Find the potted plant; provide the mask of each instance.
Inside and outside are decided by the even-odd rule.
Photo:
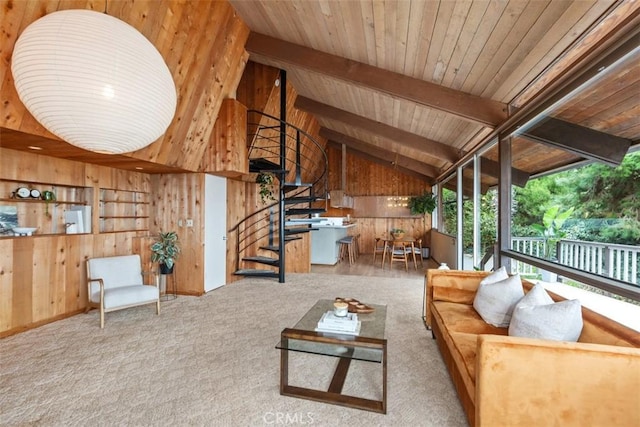
[[[152,255],[151,260],[160,264],[160,274],[170,274],[173,272],[173,268],[175,264],[175,259],[180,255],[180,248],[178,240],[178,236],[176,232],[173,231],[169,232],[160,232],[157,237],[157,240],[151,246]]]
[[[274,173],[264,172],[259,172],[256,178],[256,181],[259,185],[260,189],[259,193],[263,204],[272,201],[276,201],[275,197],[273,193],[273,188],[275,177]]]
[[[409,199],[408,206],[412,215],[421,215],[423,220],[423,234],[426,238],[426,215],[429,214],[430,215],[435,209],[437,205],[437,197],[433,193],[429,191],[425,191],[421,196],[414,196]],[[423,256],[428,257],[428,248],[423,248]]]
[[[405,234],[405,231],[402,229],[398,228],[394,228],[390,230],[390,232],[392,236],[395,240],[398,240],[403,238]]]

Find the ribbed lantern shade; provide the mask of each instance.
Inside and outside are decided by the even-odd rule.
[[[103,13],[87,10],[64,10],[47,15],[28,25],[15,44],[11,68],[18,95],[31,114],[49,131],[71,144],[94,152],[119,153],[135,151],[148,145],[160,137],[166,130],[175,114],[176,102],[176,89],[171,74],[162,57],[153,45],[134,28],[122,21]]]

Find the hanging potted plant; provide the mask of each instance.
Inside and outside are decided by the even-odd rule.
[[[160,274],[170,274],[173,272],[173,268],[175,264],[175,259],[180,255],[180,248],[178,240],[178,236],[176,232],[173,231],[169,232],[160,232],[157,237],[157,240],[151,246],[152,255],[151,258],[152,262],[158,262],[160,265]]]
[[[429,191],[425,191],[421,196],[414,196],[409,199],[408,206],[412,215],[421,215],[423,220],[423,240],[426,236],[426,215],[429,214],[430,215],[435,209],[437,205],[437,197],[433,193]],[[428,248],[423,248],[423,256],[428,256]]]
[[[259,172],[256,178],[256,181],[259,185],[260,189],[259,193],[263,204],[265,204],[270,201],[275,201],[276,199],[274,195],[274,184],[275,176],[273,173],[265,172]]]

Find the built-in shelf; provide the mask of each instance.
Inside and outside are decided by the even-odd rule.
[[[14,202],[14,203],[18,202],[23,203],[21,202],[30,203],[44,203],[52,205],[61,205],[65,204],[76,205],[87,205],[87,202],[69,201],[48,201],[40,199],[32,198],[0,198],[0,202]]]
[[[150,194],[146,192],[100,188],[100,208],[99,212],[100,228],[100,233],[138,231],[147,231],[149,228],[149,218]]]
[[[17,236],[1,234],[1,238],[15,238],[59,235],[66,234],[67,229],[65,218],[65,211],[74,210],[73,206],[89,206],[93,204],[94,191],[93,187],[78,186],[48,182],[40,182],[24,180],[6,179],[0,179],[0,204],[4,218],[3,223],[4,228],[9,228],[13,226],[30,227],[38,227],[33,236]],[[26,198],[16,197],[16,190],[22,187],[31,191],[36,189],[41,196],[37,198],[25,197]],[[41,197],[48,192],[53,193],[54,200],[45,200]]]

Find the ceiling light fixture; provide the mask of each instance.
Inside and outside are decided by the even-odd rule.
[[[13,52],[11,69],[19,97],[29,111],[45,128],[68,143],[90,151],[114,154],[136,151],[152,143],[164,133],[174,117],[177,101],[175,84],[168,68],[159,52],[139,31],[121,20],[99,12],[88,10],[65,10],[49,14],[30,24],[18,38]]]

